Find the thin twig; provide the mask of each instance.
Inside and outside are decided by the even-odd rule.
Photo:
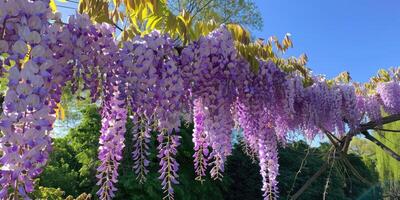
[[[332,173],[333,168],[335,160],[335,158],[333,156],[332,161],[333,160],[330,168],[326,182],[324,189],[323,196],[323,200],[326,200],[327,191],[329,187],[330,178]],[[333,155],[334,156],[335,156],[335,152],[334,150]]]
[[[400,133],[400,130],[394,130],[388,129],[378,128],[374,128],[374,130],[380,131],[391,132]]]
[[[57,5],[57,7],[59,7],[69,9],[75,10],[77,9],[69,6]]]
[[[368,131],[364,131],[360,132],[365,136],[365,138],[371,141],[381,148],[381,149],[387,153],[392,157],[398,161],[400,161],[400,155],[395,152],[384,144],[372,136],[370,135]]]
[[[328,158],[326,162],[324,162],[324,163],[318,171],[309,179],[306,182],[306,183],[289,199],[294,200],[298,199],[301,195],[302,194],[306,191],[308,187],[324,173],[327,169],[330,163],[329,162],[330,159],[329,158],[331,153],[334,148],[334,146],[332,145],[328,153]]]
[[[387,139],[381,131],[378,130],[376,131],[379,136],[388,142],[394,145],[397,145],[391,141],[392,140]]]
[[[309,179],[307,181],[291,198],[291,200],[295,200],[299,198],[301,194],[303,194],[304,191],[317,179],[326,171],[328,166],[328,162],[325,162],[317,172]]]
[[[79,4],[79,2],[71,0],[65,0],[65,1],[77,4]]]
[[[115,23],[113,23],[113,24],[118,30],[122,31],[124,30]]]
[[[202,6],[202,7],[197,10],[196,11],[193,15],[192,18],[194,19],[197,14],[199,13],[209,5],[212,1],[213,0],[209,0],[209,1]]]
[[[12,16],[10,17],[6,17],[3,22],[3,28],[1,34],[1,38],[0,39],[4,39],[6,32],[6,26],[7,20],[12,19],[19,18],[16,16]]]
[[[294,178],[293,181],[291,188],[288,193],[288,197],[290,197],[291,192],[293,192],[294,187],[298,176],[301,172],[302,169],[306,163],[306,160],[309,154],[311,146],[308,146],[306,154],[304,158],[302,159],[301,164],[297,172],[296,173]]]
[[[350,170],[356,177],[357,178],[362,182],[368,185],[372,185],[372,183],[370,182],[362,176],[359,173],[354,167],[351,163],[347,158],[347,155],[342,152],[343,153],[340,153],[341,160],[343,161],[343,162]]]

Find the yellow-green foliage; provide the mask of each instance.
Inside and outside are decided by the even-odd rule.
[[[306,81],[309,81],[309,71],[305,66],[307,62],[307,58],[304,54],[298,58],[294,58],[285,59],[278,57],[287,51],[288,49],[294,47],[288,33],[280,42],[276,37],[272,37],[267,41],[260,39],[253,41],[250,32],[240,24],[219,19],[218,14],[208,15],[207,19],[199,16],[199,13],[192,10],[187,10],[183,7],[177,11],[170,8],[167,0],[80,0],[78,12],[88,14],[93,21],[109,23],[117,27],[121,33],[119,39],[123,41],[130,40],[137,35],[144,35],[149,33],[155,29],[168,34],[179,44],[186,45],[191,42],[196,40],[200,37],[208,34],[223,23],[230,30],[235,41],[236,47],[241,56],[248,60],[254,72],[258,72],[258,59],[267,60],[271,60],[286,71],[298,71],[304,76]],[[246,5],[250,3],[243,1],[234,1],[224,4]],[[212,9],[204,6],[212,4],[204,4],[199,3],[199,12],[203,7],[203,10]]]
[[[380,147],[376,146],[377,169],[378,170],[381,181],[400,181],[400,162],[396,160],[381,149]],[[397,153],[400,154],[400,134],[398,133],[380,131],[374,134],[376,138]],[[396,122],[384,125],[384,129],[396,130],[400,130],[400,122]]]

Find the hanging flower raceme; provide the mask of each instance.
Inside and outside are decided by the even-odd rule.
[[[108,70],[104,63],[112,63],[110,59],[118,60],[119,56],[117,54],[119,51],[118,47],[115,42],[113,35],[114,30],[109,24],[92,24],[88,16],[86,15],[78,15],[69,17],[69,22],[65,27],[64,33],[61,33],[61,37],[65,37],[65,42],[69,42],[71,44],[62,43],[63,45],[71,47],[69,50],[73,55],[73,60],[68,64],[72,64],[73,68],[72,88],[73,92],[77,91],[82,84],[82,90],[89,90],[93,103],[98,99],[100,92],[99,86],[102,74],[103,74]]]
[[[180,121],[179,117],[182,110],[181,109],[183,90],[183,82],[179,68],[178,70],[177,53],[169,36],[161,35],[156,30],[142,38],[138,37],[134,39],[132,43],[128,42],[124,43],[124,53],[123,64],[128,68],[128,81],[129,93],[131,100],[131,106],[134,112],[151,121],[157,120],[156,126],[160,131],[165,130],[171,132],[178,129],[180,125]]]
[[[100,199],[110,199],[114,197],[117,189],[115,186],[118,176],[118,168],[120,164],[120,160],[122,159],[122,151],[124,147],[124,135],[126,131],[127,114],[125,89],[126,90],[124,82],[125,80],[124,76],[126,72],[124,68],[120,65],[114,65],[112,62],[104,65],[108,69],[103,85],[105,89],[103,102],[102,105],[102,125],[99,143],[100,144],[98,158],[100,159],[101,163],[97,169],[98,173],[96,177],[100,180],[96,183],[100,185],[100,189],[97,193]]]
[[[126,102],[127,100],[126,89],[126,69],[122,64],[119,58],[121,52],[119,51],[116,43],[112,38],[112,29],[107,25],[103,24],[95,27],[90,27],[95,41],[100,43],[88,50],[89,54],[93,54],[94,63],[87,63],[89,67],[93,67],[98,74],[102,76],[103,98],[101,116],[102,114],[102,122],[101,135],[99,141],[100,146],[98,156],[101,162],[100,166],[97,169],[98,173],[96,177],[100,180],[96,183],[101,187],[97,193],[100,199],[110,199],[114,197],[117,189],[115,186],[118,180],[118,169],[122,155],[124,144],[128,111]],[[96,100],[97,83],[92,86],[91,93],[93,100]]]
[[[272,96],[273,92],[272,83],[272,74],[267,73],[271,71],[268,66],[272,66],[264,62],[260,62],[260,68],[259,73],[254,73],[250,72],[250,71],[249,66],[244,66],[248,69],[247,77],[242,86],[236,101],[235,117],[237,117],[236,121],[238,121],[240,127],[243,129],[244,139],[246,146],[250,148],[251,154],[258,154],[258,134],[260,130],[259,126],[259,121],[263,113],[263,109],[267,104],[272,105]]]
[[[262,118],[264,119],[259,120],[260,124],[260,131],[261,131],[258,135],[258,155],[259,159],[260,171],[262,177],[263,185],[262,190],[264,193],[263,195],[265,200],[272,199],[278,199],[278,185],[277,176],[279,175],[278,152],[277,141],[276,134],[271,126],[271,123],[267,123],[272,119],[272,115],[268,116],[266,113]]]
[[[124,147],[124,135],[126,130],[125,126],[126,126],[127,111],[125,102],[117,88],[103,103],[102,116],[102,126],[101,130],[99,154],[98,156],[101,161],[100,165],[97,169],[98,173],[97,177],[99,180],[97,184],[101,187],[97,193],[100,199],[110,199],[114,197],[116,189],[115,185],[117,182],[119,162],[122,158],[122,151]],[[114,86],[115,88],[119,86]]]
[[[47,70],[40,75],[48,81],[48,86],[50,90],[49,107],[50,105],[53,115],[58,107],[61,100],[62,92],[63,88],[69,81],[73,80],[73,74],[74,58],[73,53],[74,47],[70,40],[71,37],[68,31],[60,24],[56,23],[51,26],[47,29],[43,39],[48,46],[47,52],[49,56],[50,55],[47,61],[47,65],[43,65],[42,68]]]
[[[207,133],[205,130],[204,123],[205,117],[204,108],[201,101],[197,100],[194,103],[194,113],[193,111],[194,119],[194,123],[193,138],[194,148],[195,152],[193,156],[194,160],[194,166],[196,175],[196,180],[201,181],[203,181],[203,177],[206,176],[206,172],[208,163],[209,149],[209,141]]]
[[[309,87],[305,88],[304,93],[304,97],[302,102],[302,108],[300,112],[303,117],[300,121],[300,126],[301,130],[304,130],[305,136],[310,140],[314,138],[320,132],[320,128],[326,129],[330,131],[335,131],[337,126],[340,131],[344,130],[344,126],[341,109],[342,109],[342,94],[340,88],[334,87],[330,88],[324,80],[320,78],[315,78],[314,84]]]
[[[148,167],[150,162],[148,156],[150,155],[149,146],[153,121],[150,119],[153,115],[153,110],[149,109],[156,104],[152,102],[153,98],[146,99],[145,96],[141,96],[147,94],[147,86],[153,87],[151,84],[147,85],[148,81],[147,76],[148,73],[144,73],[140,76],[136,73],[137,68],[143,65],[136,66],[140,61],[138,58],[145,50],[140,43],[136,44],[132,42],[125,42],[121,51],[121,63],[127,70],[127,74],[126,78],[127,84],[127,91],[128,101],[134,114],[130,117],[134,125],[132,130],[133,138],[133,149],[132,156],[134,163],[133,169],[140,183],[144,183],[146,180],[146,176],[149,172]],[[144,104],[139,105],[138,98],[143,98],[140,102]],[[141,79],[138,79],[138,75]]]
[[[378,96],[376,95],[371,95],[364,97],[365,99],[365,105],[364,103],[365,108],[364,109],[366,110],[359,109],[362,111],[364,111],[369,119],[370,120],[376,121],[380,119],[382,117],[381,110],[381,104]]]
[[[377,92],[380,96],[385,112],[389,113],[390,114],[399,114],[400,112],[400,100],[398,96],[400,92],[400,86],[399,82],[395,81],[389,81],[391,82],[379,83],[377,86]]]
[[[360,123],[361,117],[360,113],[356,108],[357,101],[354,87],[349,85],[339,85],[342,87],[340,87],[342,94],[342,116],[345,121],[349,124],[350,129],[353,129],[358,128],[358,124]]]
[[[133,121],[139,121],[134,125],[136,125],[135,130],[133,133],[133,148],[132,157],[134,161],[134,163],[133,167],[134,171],[137,176],[137,178],[141,184],[145,182],[146,180],[146,176],[149,172],[148,168],[150,163],[148,156],[150,155],[149,148],[149,144],[151,140],[151,126],[147,120],[141,119],[138,120],[133,117],[132,116]]]
[[[0,197],[2,199],[12,196],[17,199],[19,195],[29,200],[28,193],[33,192],[33,179],[39,175],[48,158],[48,154],[51,149],[51,139],[49,135],[53,123],[55,119],[50,106],[50,80],[43,75],[48,73],[49,57],[46,51],[48,47],[42,36],[49,25],[47,18],[49,14],[49,10],[46,2],[40,1],[30,2],[22,0],[8,1],[0,5],[0,19],[4,20],[3,38],[12,45],[5,49],[5,43],[4,41],[1,54],[8,53],[6,60],[7,65],[13,63],[8,73],[8,88],[3,105],[3,113],[0,120],[0,128],[4,135],[0,139],[0,150],[2,153],[0,160],[1,169],[0,174],[0,182],[1,186]],[[14,190],[13,195],[7,193],[9,189]],[[15,33],[11,36],[7,34]]]
[[[20,1],[1,1],[0,4],[0,65],[0,75],[7,71],[4,67],[5,65],[10,66],[14,59],[7,56],[12,53],[12,48],[15,43],[20,40],[20,36],[17,31],[21,30],[18,28],[21,18],[25,12],[23,10],[20,14],[21,9],[27,5],[21,5],[26,2],[18,0]],[[25,20],[24,24],[30,24],[39,30],[42,26],[41,22],[42,22],[40,17],[34,17],[32,16]]]
[[[159,178],[161,180],[162,188],[166,196],[162,199],[166,199],[170,200],[174,199],[174,192],[172,184],[177,184],[179,183],[177,179],[179,177],[177,173],[179,166],[178,162],[176,161],[175,157],[177,153],[177,148],[180,144],[179,139],[180,141],[180,136],[175,135],[170,132],[162,131],[157,137],[157,141],[161,144],[156,148],[160,151],[157,156],[160,160],[159,164],[161,168],[160,167],[159,173],[161,174]]]
[[[252,86],[254,89],[253,93],[258,94],[250,105],[259,104],[270,113],[274,113],[272,123],[278,140],[284,143],[286,142],[286,138],[287,132],[295,130],[298,126],[298,122],[295,116],[297,113],[295,106],[301,99],[303,95],[302,79],[300,79],[297,75],[287,74],[280,69],[271,61],[266,62],[261,60],[259,63],[259,71],[256,77],[251,77],[246,80],[252,82]]]
[[[297,86],[296,83],[284,85],[285,75],[271,62],[259,61],[259,72],[255,73],[251,72],[247,74],[247,77],[239,93],[236,103],[236,115],[238,123],[243,130],[245,144],[250,148],[251,153],[256,155],[259,161],[260,169],[260,173],[263,178],[263,189],[265,199],[277,198],[278,194],[277,182],[278,168],[277,145],[279,136],[283,143],[285,138],[282,131],[282,133],[277,134],[276,130],[288,129],[288,124],[279,124],[279,119],[288,119],[294,115],[294,103],[298,90],[289,86]]]
[[[211,176],[215,179],[220,179],[224,170],[224,163],[227,156],[231,154],[231,135],[234,124],[231,111],[237,93],[236,86],[242,79],[243,75],[241,67],[238,63],[241,62],[235,49],[232,37],[228,30],[223,26],[206,36],[201,38],[196,42],[183,49],[181,57],[185,87],[190,91],[193,100],[201,101],[205,115],[204,128],[207,133],[212,149],[210,156],[214,158],[212,162]]]
[[[236,113],[238,122],[243,131],[243,139],[248,150],[249,155],[258,155],[258,136],[260,128],[258,127],[259,123],[260,116],[263,109],[261,106],[251,105],[250,105],[239,100],[238,100],[236,108]]]
[[[182,112],[183,81],[180,70],[178,69],[177,54],[172,42],[166,35],[161,35],[159,32],[155,31],[145,36],[134,38],[132,42],[125,42],[123,48],[122,63],[128,70],[127,76],[128,88],[128,93],[134,115],[133,119],[138,119],[142,121],[140,123],[145,125],[144,131],[134,132],[134,148],[133,157],[135,165],[135,171],[142,181],[147,172],[148,160],[148,144],[150,136],[150,125],[154,124],[156,129],[159,133],[158,138],[160,143],[159,148],[159,156],[162,161],[175,162],[174,167],[165,167],[161,163],[160,178],[162,181],[163,187],[167,193],[167,197],[173,198],[173,191],[172,184],[176,184],[178,165],[172,156],[176,155],[172,149],[176,149],[178,137],[173,134],[179,131],[180,121],[180,116]],[[172,144],[171,141],[177,141]]]

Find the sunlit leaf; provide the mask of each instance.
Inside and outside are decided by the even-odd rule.
[[[53,12],[57,12],[57,6],[54,0],[50,0],[49,5],[49,6],[52,11]]]

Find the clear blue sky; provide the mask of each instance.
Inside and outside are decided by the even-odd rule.
[[[288,51],[288,55],[298,56],[302,53],[306,53],[309,58],[309,66],[315,74],[325,74],[329,77],[333,77],[343,71],[349,71],[355,81],[365,82],[381,68],[387,68],[400,65],[400,0],[336,0],[332,1],[322,0],[255,0],[262,14],[264,21],[264,27],[262,31],[251,31],[256,37],[269,38],[272,34],[281,39],[287,33],[291,33],[294,44],[294,48]],[[58,7],[63,16],[73,14],[74,10]],[[56,3],[60,5],[76,7],[73,3]]]
[[[289,55],[297,56],[304,52],[309,56],[309,66],[315,74],[325,74],[329,77],[332,77],[343,71],[349,71],[355,81],[366,81],[372,76],[381,68],[387,68],[400,65],[400,0],[336,0],[332,1],[322,0],[255,0],[262,14],[264,21],[264,27],[262,31],[251,31],[255,36],[267,39],[269,36],[274,35],[281,39],[287,33],[291,33],[294,44],[294,48],[288,51]]]

